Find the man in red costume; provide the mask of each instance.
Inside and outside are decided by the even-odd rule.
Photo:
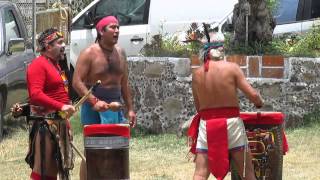
[[[39,115],[39,117],[48,115],[58,111],[63,112],[66,116],[63,118],[68,118],[75,112],[75,108],[70,103],[68,95],[68,82],[64,73],[59,66],[59,61],[64,59],[64,52],[65,48],[64,39],[61,33],[54,28],[50,28],[41,33],[38,39],[40,56],[32,61],[27,70],[27,82],[31,108],[31,111]],[[68,119],[62,119],[59,121],[49,121],[37,119],[33,121],[32,128],[30,134],[30,145],[28,154],[26,160],[32,169],[32,172],[30,178],[33,180],[38,180],[43,179],[50,180],[57,179],[57,173],[63,179],[68,179],[68,170],[74,166],[70,161],[70,150],[71,152],[70,144],[66,143],[62,148],[60,142],[70,142],[71,137],[69,133],[70,127]]]
[[[197,180],[209,178],[210,172],[218,179],[223,179],[229,170],[229,154],[234,161],[240,176],[244,179],[255,179],[253,166],[251,162],[252,158],[249,152],[247,152],[247,139],[243,123],[239,116],[239,106],[237,94],[239,88],[256,107],[261,107],[263,104],[261,97],[247,81],[241,69],[237,64],[223,61],[223,42],[217,42],[205,44],[204,64],[197,69],[193,71],[192,88],[195,105],[198,113],[194,118],[189,129],[188,134],[192,139],[192,143],[191,152],[196,154],[195,159],[196,166],[193,179]]]

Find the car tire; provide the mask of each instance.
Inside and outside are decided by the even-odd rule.
[[[3,136],[3,132],[4,120],[4,116],[5,104],[3,95],[0,91],[0,141],[2,140]]]

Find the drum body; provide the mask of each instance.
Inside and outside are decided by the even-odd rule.
[[[283,141],[283,122],[284,114],[277,112],[263,112],[259,113],[241,113],[240,117],[242,118],[246,129],[246,133],[248,138],[249,144],[249,148],[253,157],[253,163],[254,167],[255,175],[258,180],[281,180],[282,178],[283,154],[284,154]],[[235,169],[233,161],[231,164],[231,172],[232,180],[236,180],[241,179]]]
[[[129,146],[130,130],[128,126],[124,126],[113,124],[101,124],[97,125],[91,125],[85,126],[84,131],[85,137],[84,142],[86,158],[87,174],[87,180],[97,180],[120,179],[129,179]]]

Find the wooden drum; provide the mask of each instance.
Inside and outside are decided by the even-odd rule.
[[[258,180],[282,180],[283,156],[288,149],[287,141],[284,134],[283,127],[284,115],[279,112],[244,112],[239,115],[243,120],[246,130],[247,135],[249,142],[249,148],[253,157],[253,162],[255,174]],[[231,164],[231,172],[232,180],[236,180],[241,179],[234,167],[233,168],[233,161]]]
[[[89,125],[84,127],[84,143],[86,156],[87,176],[87,180],[97,180],[120,179],[124,179],[122,180],[130,179],[129,174],[129,147],[130,129],[128,125],[114,124],[97,124],[95,125]]]

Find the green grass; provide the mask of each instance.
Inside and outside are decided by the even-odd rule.
[[[188,149],[186,145],[186,138],[179,138],[173,134],[152,135],[139,129],[132,131],[133,136],[130,141],[130,176],[132,180],[179,180],[192,179],[194,168],[194,164],[188,161],[186,157]],[[320,179],[320,175],[317,170],[320,169],[320,156],[319,152],[320,146],[320,123],[312,123],[307,126],[302,128],[290,129],[286,132],[289,143],[289,153],[284,157],[283,174],[283,180],[289,180],[302,179],[313,180]],[[27,150],[27,140],[28,134],[26,129],[22,128],[17,128],[10,132],[0,145],[0,164],[1,180],[23,180],[28,179],[30,172],[28,165],[23,161]],[[82,129],[79,123],[78,116],[71,120],[74,130],[74,142],[79,149],[83,150],[83,144]],[[72,172],[72,179],[77,180],[79,172],[80,159],[77,155],[75,163],[75,167]],[[230,180],[230,175],[226,178]],[[211,175],[210,179],[214,179]]]

